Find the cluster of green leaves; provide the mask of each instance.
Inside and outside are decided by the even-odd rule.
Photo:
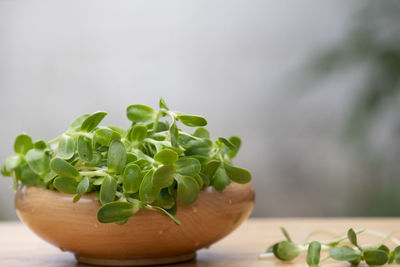
[[[381,265],[395,263],[400,264],[400,241],[391,239],[397,246],[392,252],[383,242],[391,238],[391,234],[386,235],[374,232],[370,234],[381,236],[384,238],[376,244],[362,246],[358,244],[357,235],[368,231],[362,230],[356,232],[352,229],[348,230],[347,235],[328,241],[316,241],[308,242],[307,240],[302,244],[298,244],[294,243],[285,229],[281,227],[281,230],[286,239],[286,240],[276,243],[268,248],[266,252],[260,255],[260,258],[266,258],[273,256],[282,261],[290,261],[294,259],[302,253],[307,251],[307,256],[306,260],[308,265],[312,267],[317,267],[321,262],[331,258],[338,261],[346,261],[353,265],[358,265],[363,261],[369,265]],[[321,251],[325,251],[329,254],[322,259],[321,258]]]
[[[196,202],[200,189],[211,185],[220,192],[233,181],[242,184],[250,182],[252,176],[247,170],[233,166],[231,160],[237,153],[241,144],[240,138],[234,136],[228,139],[220,137],[215,142],[211,142],[209,132],[203,127],[208,123],[203,117],[185,114],[170,110],[161,98],[158,110],[142,105],[132,105],[127,108],[126,114],[131,123],[128,129],[112,126],[104,127],[99,125],[105,116],[106,112],[99,112],[83,115],[74,120],[68,130],[60,136],[47,143],[42,140],[35,142],[26,134],[19,135],[15,140],[14,149],[16,154],[7,158],[1,169],[2,176],[12,176],[16,190],[20,185],[39,186],[69,194],[74,194],[73,202],[79,201],[82,195],[88,192],[96,192],[102,205],[97,214],[98,220],[103,223],[115,222],[121,224],[125,223],[129,218],[141,209],[158,211],[170,217],[179,225],[179,221],[175,217],[178,201],[183,205],[190,205]],[[177,127],[178,122],[189,127],[197,127],[192,134]]]

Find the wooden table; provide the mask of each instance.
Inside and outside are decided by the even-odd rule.
[[[209,248],[198,251],[197,260],[181,264],[173,265],[182,267],[189,266],[283,266],[306,266],[304,256],[291,263],[283,263],[273,259],[267,260],[258,260],[257,257],[272,243],[283,240],[279,227],[284,225],[294,240],[301,241],[310,230],[325,229],[333,230],[339,233],[345,231],[351,227],[355,229],[364,228],[384,232],[400,229],[400,219],[390,218],[378,218],[362,219],[358,218],[348,219],[336,219],[332,218],[326,219],[290,218],[288,219],[250,219],[232,234]],[[61,251],[38,238],[32,232],[19,222],[2,222],[0,226],[0,267],[84,267],[89,265],[78,264],[71,253]],[[327,261],[323,266],[350,266],[346,263],[339,264],[335,262]]]

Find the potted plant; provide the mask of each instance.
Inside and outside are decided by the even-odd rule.
[[[41,140],[33,142],[28,135],[22,134],[17,137],[14,144],[15,155],[8,157],[1,169],[2,175],[12,177],[16,192],[15,204],[19,218],[42,238],[64,250],[73,252],[80,262],[102,265],[138,265],[172,263],[192,259],[197,249],[207,246],[228,234],[247,218],[253,208],[254,192],[250,184],[251,175],[247,170],[233,166],[231,159],[238,153],[241,143],[239,137],[221,138],[212,143],[209,133],[204,127],[208,122],[203,118],[170,110],[161,98],[158,111],[143,105],[132,105],[127,108],[127,117],[132,123],[127,130],[114,126],[98,126],[107,113],[99,112],[83,115],[74,120],[67,131],[53,140],[46,142]],[[197,128],[191,133],[178,128],[178,123]]]

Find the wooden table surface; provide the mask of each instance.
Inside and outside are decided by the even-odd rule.
[[[344,232],[351,227],[355,229],[364,228],[384,232],[400,229],[400,219],[394,218],[345,218],[333,219],[287,218],[289,219],[250,219],[229,236],[213,245],[208,249],[198,251],[196,261],[167,266],[177,266],[181,267],[192,266],[306,266],[304,257],[289,263],[284,263],[271,259],[258,261],[257,257],[272,243],[283,240],[279,227],[284,226],[295,241],[301,241],[309,231],[320,229],[333,230],[338,233]],[[78,264],[71,253],[61,251],[57,248],[50,245],[34,235],[29,229],[19,222],[2,222],[0,226],[0,267],[84,267],[89,265]],[[322,266],[350,266],[346,263],[339,264],[336,262],[328,261]]]

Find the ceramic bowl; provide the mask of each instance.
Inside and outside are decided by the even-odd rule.
[[[159,213],[152,211],[140,211],[132,217],[123,225],[98,223],[96,215],[100,204],[94,193],[85,194],[78,203],[72,203],[72,195],[44,189],[37,187],[23,187],[18,190],[15,201],[18,216],[30,229],[43,239],[65,251],[73,252],[79,262],[98,265],[126,266],[164,264],[190,260],[194,258],[196,250],[208,246],[229,234],[247,218],[253,209],[254,201],[254,190],[250,184],[239,184],[233,183],[220,193],[211,187],[202,190],[196,203],[190,206],[178,206],[178,211],[176,216],[182,223],[179,227],[169,218]]]

